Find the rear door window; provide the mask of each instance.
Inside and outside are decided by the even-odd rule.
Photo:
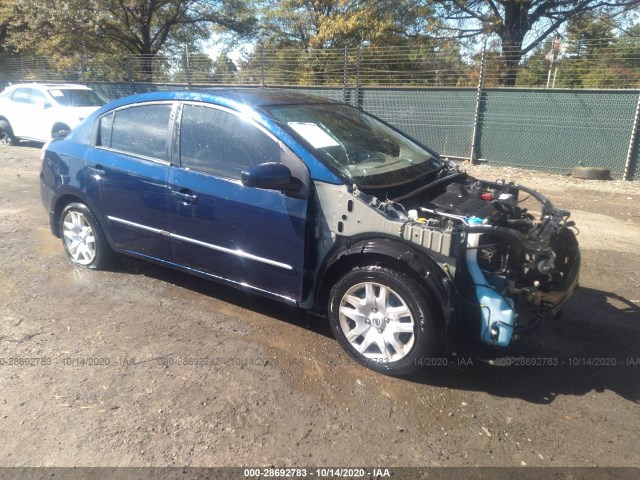
[[[97,140],[96,145],[101,146],[110,147],[111,143],[111,135],[113,123],[114,115],[113,111],[110,113],[100,118],[99,122]]]
[[[101,145],[116,150],[136,155],[168,161],[168,140],[169,122],[172,106],[171,104],[155,104],[130,107],[116,111],[111,124],[110,115],[103,117],[100,122]],[[106,138],[110,130],[110,141]]]
[[[29,103],[30,100],[31,90],[30,88],[17,88],[13,94],[12,99],[13,101],[21,103]]]

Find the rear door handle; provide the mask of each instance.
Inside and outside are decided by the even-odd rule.
[[[191,205],[197,203],[198,197],[189,190],[187,189],[183,189],[179,191],[171,190],[171,194],[185,205]]]

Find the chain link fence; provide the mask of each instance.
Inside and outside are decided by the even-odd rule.
[[[302,85],[317,86],[396,86],[475,87],[482,68],[486,87],[505,85],[505,77],[512,77],[517,87],[594,88],[640,89],[640,37],[618,37],[569,41],[551,40],[519,59],[518,52],[488,47],[486,51],[463,49],[454,41],[439,40],[419,45],[329,49],[267,48],[259,45],[247,51],[219,55],[215,58],[203,53],[183,53],[175,55],[138,55],[112,56],[101,54],[56,58],[13,56],[0,56],[0,81],[23,80],[52,81],[90,81],[207,84],[278,86]]]
[[[638,133],[640,94],[640,38],[628,38],[623,40],[602,39],[563,44],[551,41],[518,63],[516,88],[497,88],[504,74],[504,53],[487,49],[461,56],[458,46],[446,42],[412,47],[366,47],[351,49],[267,49],[259,46],[232,59],[225,55],[213,58],[201,53],[177,56],[76,57],[54,62],[51,58],[0,58],[0,87],[18,81],[83,82],[109,99],[155,90],[233,85],[252,87],[275,87],[323,96],[362,108],[390,122],[420,141],[450,157],[564,173],[578,164],[609,168],[614,178],[640,179]]]

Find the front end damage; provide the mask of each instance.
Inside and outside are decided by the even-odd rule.
[[[489,182],[475,179],[450,164],[429,181],[400,192],[319,184],[317,190],[321,213],[317,237],[320,241],[318,254],[321,259],[338,244],[346,245],[341,256],[357,245],[356,240],[375,234],[387,239],[400,237],[405,244],[424,252],[437,264],[449,294],[448,305],[444,306],[448,328],[475,342],[502,347],[508,346],[516,337],[534,329],[541,319],[557,319],[577,285],[580,266],[580,255],[573,221],[569,221],[570,212],[556,208],[544,195],[523,186],[503,181]],[[535,214],[524,207],[532,202],[540,206],[540,212]],[[392,193],[401,193],[390,199]]]
[[[503,205],[516,206],[519,194],[524,191],[539,200],[542,206],[541,215],[535,219],[520,212],[520,219],[490,216],[483,219],[472,217],[461,228],[467,237],[465,261],[474,283],[482,317],[481,340],[486,344],[504,346],[509,344],[514,333],[523,333],[534,328],[540,318],[555,319],[577,286],[580,262],[580,255],[572,221],[568,221],[569,211],[554,208],[543,196],[522,186],[513,185],[509,189],[512,193],[508,203],[498,200]],[[487,188],[492,189],[499,186],[492,184],[483,184]]]
[[[401,199],[409,208],[407,215],[410,220],[406,227],[411,233],[402,236],[415,241],[415,223],[448,232],[452,239],[451,257],[455,258],[455,271],[445,265],[445,270],[450,273],[453,286],[452,309],[462,313],[461,324],[472,330],[484,344],[504,347],[510,344],[515,335],[526,333],[534,329],[541,318],[556,319],[577,286],[580,264],[580,254],[576,238],[574,222],[569,221],[570,212],[556,208],[541,194],[524,186],[502,181],[492,182],[481,181],[455,171],[439,188],[427,189],[416,197],[413,193]],[[530,198],[540,205],[540,213],[535,215],[521,205]]]

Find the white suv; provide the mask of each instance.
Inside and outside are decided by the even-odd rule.
[[[40,84],[33,83],[12,85],[0,93],[0,141],[7,145],[12,145],[19,139],[47,142],[58,132],[72,129],[82,120],[106,102],[104,99],[88,87],[82,85],[62,84]]]

